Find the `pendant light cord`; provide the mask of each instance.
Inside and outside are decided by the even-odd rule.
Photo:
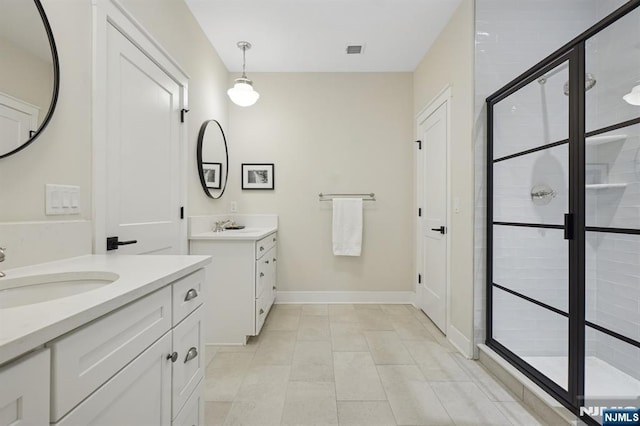
[[[247,78],[245,70],[246,58],[245,59],[246,50],[247,46],[245,45],[242,46],[243,56],[243,63],[242,74],[242,78]]]

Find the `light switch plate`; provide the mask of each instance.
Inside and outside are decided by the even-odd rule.
[[[80,214],[80,186],[68,185],[46,184],[45,187],[45,215],[71,215]]]

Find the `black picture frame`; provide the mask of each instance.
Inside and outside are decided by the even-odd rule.
[[[274,163],[241,163],[242,186],[242,190],[275,190],[275,168]]]
[[[214,189],[221,189],[222,164],[218,163],[202,162],[202,170],[204,182],[207,188]]]

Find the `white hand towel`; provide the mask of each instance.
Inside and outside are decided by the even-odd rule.
[[[337,256],[361,256],[363,216],[363,200],[360,198],[333,198],[333,253]]]

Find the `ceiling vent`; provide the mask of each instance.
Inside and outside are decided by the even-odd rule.
[[[346,48],[346,53],[349,54],[362,54],[363,50],[363,45],[348,45]]]

